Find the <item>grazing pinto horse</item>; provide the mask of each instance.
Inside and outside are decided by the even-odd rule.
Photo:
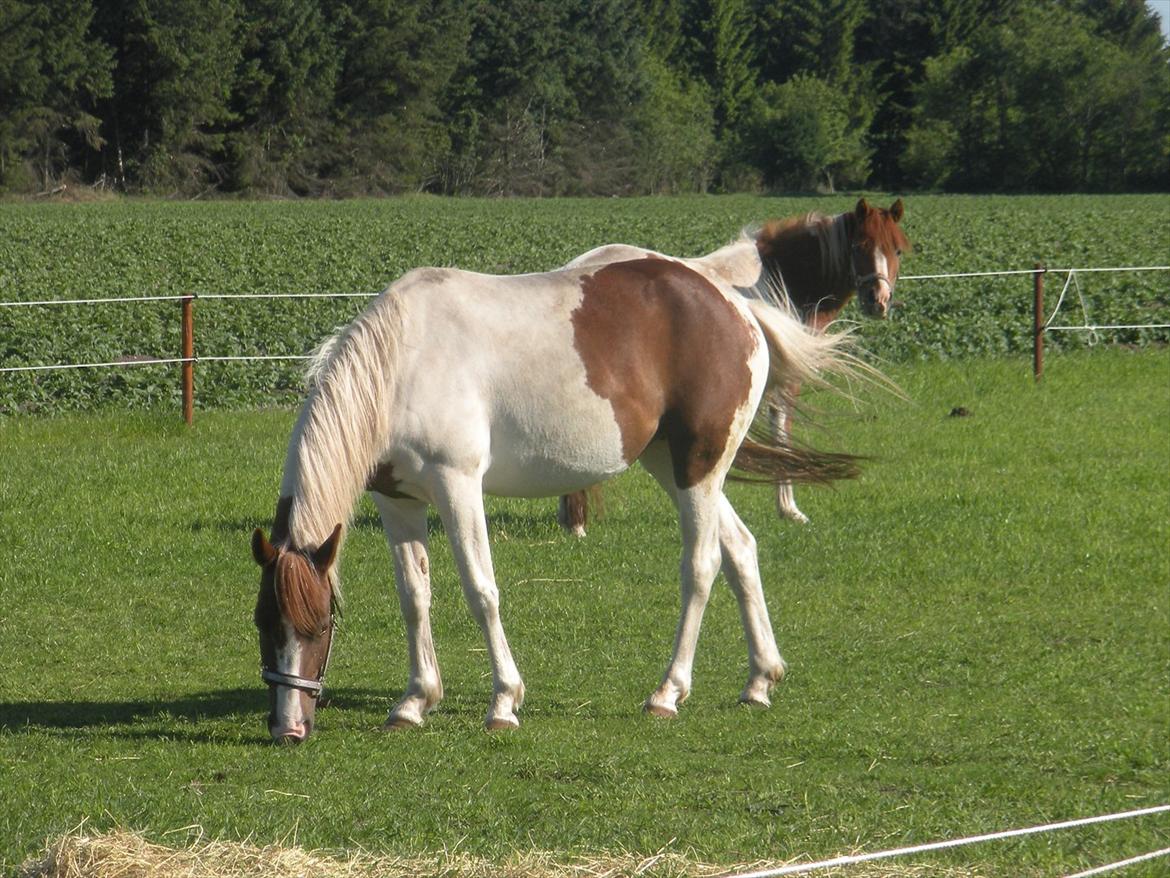
[[[449,537],[467,603],[486,640],[493,680],[487,727],[515,727],[525,689],[503,631],[482,495],[553,496],[597,483],[641,461],[676,504],[682,535],[682,607],[672,658],[646,709],[670,717],[688,693],[699,626],[713,581],[721,568],[737,597],[748,644],[749,677],[740,699],[762,705],[785,670],[765,608],[754,541],[722,491],[732,465],[753,478],[823,481],[855,474],[853,457],[790,448],[783,440],[746,438],[766,391],[782,394],[797,382],[857,368],[840,337],[810,332],[787,310],[763,298],[748,299],[717,272],[702,274],[674,260],[644,259],[505,278],[448,269],[418,269],[398,280],[324,347],[289,444],[271,541],[257,528],[252,537],[252,552],[262,571],[255,616],[270,704],[269,731],[274,740],[297,742],[309,736],[334,634],[334,609],[340,597],[336,562],[354,503],[369,490],[380,515],[393,559],[398,594],[406,625],[410,671],[405,692],[386,720],[386,728],[418,726],[444,695],[430,626],[431,572],[427,549],[427,504],[436,506]],[[747,284],[767,274],[752,244],[755,272],[740,272]]]
[[[873,207],[860,198],[854,210],[834,216],[815,214],[768,222],[750,238],[758,252],[758,260],[735,244],[701,258],[677,260],[705,276],[723,276],[739,287],[756,288],[757,261],[765,267],[774,290],[787,297],[803,321],[817,332],[826,328],[857,293],[864,314],[883,320],[888,314],[902,254],[911,247],[899,224],[905,210],[900,198],[887,210]],[[557,517],[563,528],[584,537],[590,496],[586,491],[561,496]],[[638,257],[663,256],[648,250],[621,244],[600,246],[567,264],[571,267],[599,264]],[[777,510],[781,517],[804,523],[809,519],[796,507],[791,481],[777,483]],[[790,431],[790,408],[774,405],[771,410],[775,432]],[[799,394],[799,384],[790,389],[793,397]]]

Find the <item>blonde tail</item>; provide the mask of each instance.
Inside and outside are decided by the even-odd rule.
[[[852,392],[839,386],[842,381],[848,386],[856,384],[891,384],[877,370],[862,361],[852,352],[853,344],[848,331],[830,334],[812,331],[782,305],[751,298],[744,300],[764,333],[769,352],[769,375],[765,394],[748,435],[736,455],[731,478],[744,481],[779,483],[824,483],[858,476],[860,458],[854,455],[819,451],[795,445],[789,435],[776,435],[768,419],[769,406],[795,412],[795,400],[801,384],[827,388],[849,397]]]

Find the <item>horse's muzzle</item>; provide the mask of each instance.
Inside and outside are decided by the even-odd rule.
[[[269,732],[275,744],[294,745],[304,742],[312,732],[312,720],[307,718],[302,722],[289,724],[277,722],[274,716],[270,716],[268,724]]]
[[[891,297],[891,292],[883,278],[879,278],[871,284],[860,290],[858,298],[863,312],[866,316],[877,319],[884,319],[888,316]]]

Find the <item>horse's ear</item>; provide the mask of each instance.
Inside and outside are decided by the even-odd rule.
[[[869,205],[864,197],[859,199],[855,209],[856,218],[860,221],[864,221],[869,211]]]
[[[321,575],[326,574],[335,561],[340,544],[342,525],[338,524],[329,537],[312,555],[312,562],[314,566]]]
[[[899,197],[889,209],[889,214],[895,223],[900,222],[904,214],[904,205],[902,199]]]
[[[260,528],[256,528],[253,533],[251,544],[253,557],[259,566],[264,567],[274,562],[277,556],[277,551],[269,542]]]

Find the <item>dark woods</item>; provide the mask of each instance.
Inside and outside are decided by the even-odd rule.
[[[121,191],[192,197],[212,193],[336,196],[424,191],[453,194],[525,195],[622,194],[875,186],[973,191],[1113,191],[1170,188],[1170,54],[1150,11],[1138,0],[401,0],[0,0],[0,192],[40,192],[75,182]]]

